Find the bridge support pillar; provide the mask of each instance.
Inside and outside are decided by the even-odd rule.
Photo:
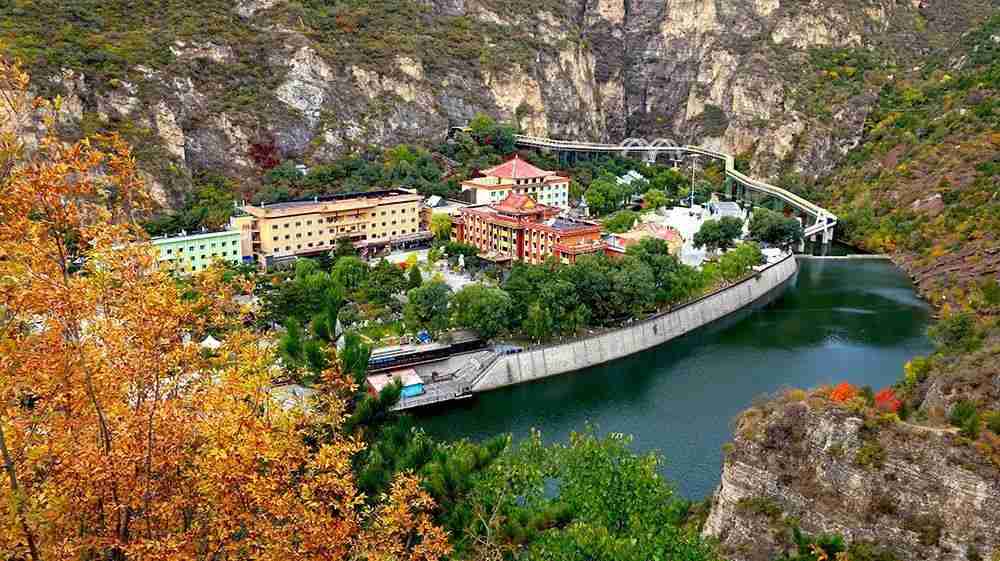
[[[823,231],[822,236],[823,245],[827,245],[833,242],[834,230],[832,227],[828,227]]]

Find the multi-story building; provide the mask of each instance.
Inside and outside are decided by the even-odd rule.
[[[315,255],[333,249],[340,238],[348,238],[360,249],[366,250],[428,238],[430,234],[420,228],[420,208],[423,197],[404,190],[387,190],[319,197],[308,200],[269,204],[242,206],[240,215],[233,219],[234,227],[243,234],[244,250],[261,266],[268,267],[277,262],[301,256]]]
[[[512,159],[498,166],[482,171],[483,176],[465,181],[461,184],[463,194],[471,204],[496,204],[503,200],[511,193],[530,196],[538,203],[563,209],[569,209],[569,188],[570,178],[540,169],[515,155]]]
[[[179,273],[185,274],[203,270],[210,265],[217,259],[236,264],[242,263],[244,254],[242,248],[239,230],[225,230],[224,231],[189,234],[182,232],[177,235],[151,238],[151,243],[159,249],[159,261],[166,264]]]
[[[471,206],[462,209],[460,216],[453,221],[452,236],[455,241],[473,245],[481,250],[481,257],[498,263],[512,261],[524,261],[530,263],[540,263],[552,255],[564,263],[573,263],[578,255],[603,252],[605,247],[601,239],[601,226],[593,222],[560,217],[560,208],[536,203],[530,196],[522,194],[509,194],[506,198],[496,204]]]

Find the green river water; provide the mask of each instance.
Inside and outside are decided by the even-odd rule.
[[[492,391],[457,405],[421,413],[420,422],[431,435],[447,439],[464,438],[480,439],[507,432],[521,439],[533,428],[539,429],[546,440],[564,440],[569,433],[592,423],[601,432],[619,432],[633,435],[636,451],[657,451],[665,457],[664,475],[675,483],[681,495],[696,500],[710,495],[719,482],[723,444],[731,438],[733,418],[756,397],[788,387],[809,387],[843,381],[880,388],[897,381],[907,360],[932,349],[925,333],[931,312],[915,293],[907,277],[887,260],[801,260],[797,279],[780,298],[763,307],[743,311],[651,350],[597,367],[528,384]]]

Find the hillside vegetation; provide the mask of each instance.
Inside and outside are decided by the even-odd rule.
[[[995,15],[984,27],[966,35],[950,58],[928,62],[912,75],[903,75],[882,88],[877,105],[866,122],[863,144],[850,152],[838,171],[822,183],[817,195],[827,200],[841,217],[845,240],[872,251],[896,254],[901,265],[913,274],[920,288],[936,305],[957,308],[971,306],[985,313],[997,312],[996,279],[1000,271],[1000,15]]]

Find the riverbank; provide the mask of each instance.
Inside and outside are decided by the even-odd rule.
[[[509,432],[517,442],[538,429],[546,442],[565,442],[571,433],[592,424],[601,433],[631,434],[636,452],[660,452],[667,458],[660,474],[676,484],[679,495],[694,500],[707,498],[719,484],[724,444],[732,439],[732,420],[760,397],[791,387],[814,387],[846,381],[857,386],[885,387],[897,381],[906,362],[933,349],[925,334],[932,310],[917,295],[905,274],[885,260],[799,260],[796,279],[767,306],[761,302],[657,347],[585,370],[494,390],[440,408],[415,412],[420,426],[432,437],[448,440],[467,438],[478,441]]]
[[[679,307],[638,322],[628,327],[570,342],[541,347],[517,354],[499,357],[472,382],[470,391],[478,393],[588,368],[641,352],[664,343],[713,322],[778,293],[794,278],[798,270],[796,257],[790,254],[780,260],[767,266],[744,280],[720,289]]]

